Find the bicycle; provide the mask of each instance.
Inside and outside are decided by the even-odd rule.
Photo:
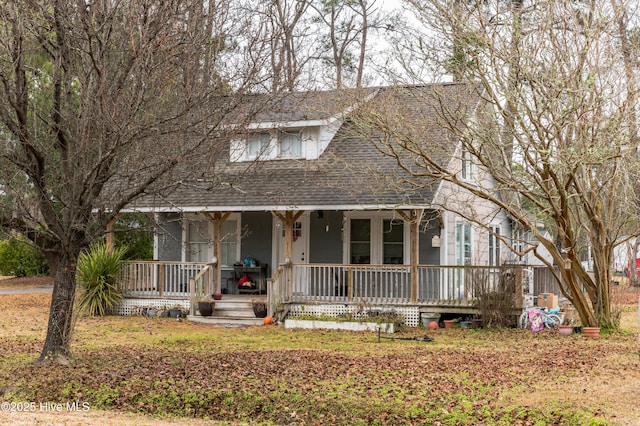
[[[531,307],[523,311],[518,320],[518,324],[519,328],[530,328],[531,324],[529,312],[532,311],[538,310],[542,317],[543,322],[546,328],[555,329],[559,327],[562,323],[561,317],[554,312],[554,313],[549,312],[546,307]]]

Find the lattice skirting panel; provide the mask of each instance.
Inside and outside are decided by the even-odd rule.
[[[188,300],[155,299],[137,299],[125,298],[119,304],[116,311],[119,315],[136,315],[141,307],[152,307],[160,310],[161,309],[170,308],[176,306],[180,306],[186,310],[190,310],[190,301]]]
[[[404,317],[404,324],[411,327],[417,327],[420,323],[420,313],[418,307],[401,307],[369,306],[365,308],[357,305],[315,305],[293,304],[290,308],[288,315],[291,317],[296,317],[306,315],[325,315],[331,317],[338,317],[347,314],[353,315],[356,318],[366,318],[368,311],[373,311],[386,313],[391,312],[400,315]]]

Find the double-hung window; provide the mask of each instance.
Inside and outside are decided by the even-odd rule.
[[[460,222],[456,224],[455,233],[455,253],[456,265],[471,265],[471,236],[472,238],[471,225],[468,223],[464,223]]]
[[[351,219],[351,228],[350,255],[351,259],[350,263],[355,264],[371,264],[371,219]]]
[[[220,245],[221,245],[220,264],[224,267],[231,267],[235,262],[239,260],[239,247],[238,243],[239,239],[239,220],[230,218],[224,221],[221,226]]]
[[[461,175],[462,179],[469,181],[475,178],[474,166],[471,155],[467,149],[463,145],[461,155]]]
[[[264,151],[269,144],[270,140],[270,134],[266,132],[256,133],[250,134],[248,139],[247,146],[247,159],[257,159]]]
[[[187,239],[186,261],[191,262],[205,262],[209,261],[209,248],[210,244],[209,229],[209,221],[190,221],[188,224]]]
[[[297,158],[301,157],[302,153],[302,132],[298,130],[291,130],[289,131],[281,131],[279,134],[279,153],[281,157],[290,158]]]
[[[489,266],[499,266],[501,257],[500,248],[500,226],[490,226],[488,238],[489,251],[488,256],[488,262]]]
[[[397,220],[384,220],[382,233],[383,237],[383,264],[403,264],[404,240],[404,225],[403,221]]]

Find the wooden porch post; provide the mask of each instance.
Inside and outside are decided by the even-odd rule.
[[[419,278],[418,274],[419,256],[419,229],[424,210],[420,209],[414,209],[411,213],[412,219],[410,223],[410,235],[411,253],[410,257],[411,261],[411,297],[412,303],[417,304],[419,287],[418,288]]]
[[[164,290],[165,282],[165,267],[164,263],[161,262],[157,264],[158,268],[158,275],[157,273],[158,280],[157,287],[159,295],[160,299],[161,297],[162,299]]]
[[[305,211],[285,211],[284,215],[280,212],[273,212],[274,215],[280,219],[284,227],[284,236],[285,242],[284,251],[285,265],[288,258],[289,262],[290,263],[285,266],[290,267],[293,260],[292,256],[293,254],[293,226],[295,222]],[[286,286],[288,294],[287,296],[290,297],[292,293],[292,273],[288,273],[286,276]],[[291,268],[289,272],[293,272]]]
[[[118,219],[118,215],[116,215],[113,219],[108,222],[106,229],[106,246],[109,253],[113,252],[114,246],[114,231],[115,223],[116,223]]]
[[[411,298],[411,303],[416,304],[418,299],[419,283],[418,269],[419,261],[419,235],[420,225],[424,213],[424,209],[411,209],[409,216],[404,212],[399,210],[397,211],[410,225],[410,276]]]
[[[293,251],[293,226],[296,221],[305,211],[287,211],[283,214],[279,212],[273,212],[274,215],[279,218],[282,223],[284,227],[284,236],[285,240],[284,255],[285,259],[293,261],[292,257]]]
[[[220,264],[221,254],[221,239],[222,225],[232,212],[221,212],[217,211],[212,214],[208,212],[204,212],[204,214],[213,224],[214,228],[213,251],[213,256],[218,260],[212,265],[213,273],[211,274],[211,278],[209,284],[209,293],[212,294],[221,292],[221,268]]]

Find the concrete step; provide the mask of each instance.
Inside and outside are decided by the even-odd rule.
[[[227,300],[219,300],[215,302],[214,308],[217,310],[245,309],[253,309],[253,302],[249,301]]]
[[[255,316],[249,317],[216,316],[204,317],[196,315],[188,315],[187,320],[200,323],[221,326],[255,326],[264,324],[264,320],[261,318],[256,318]]]
[[[237,308],[235,309],[214,309],[212,316],[221,317],[256,317],[252,308]]]

